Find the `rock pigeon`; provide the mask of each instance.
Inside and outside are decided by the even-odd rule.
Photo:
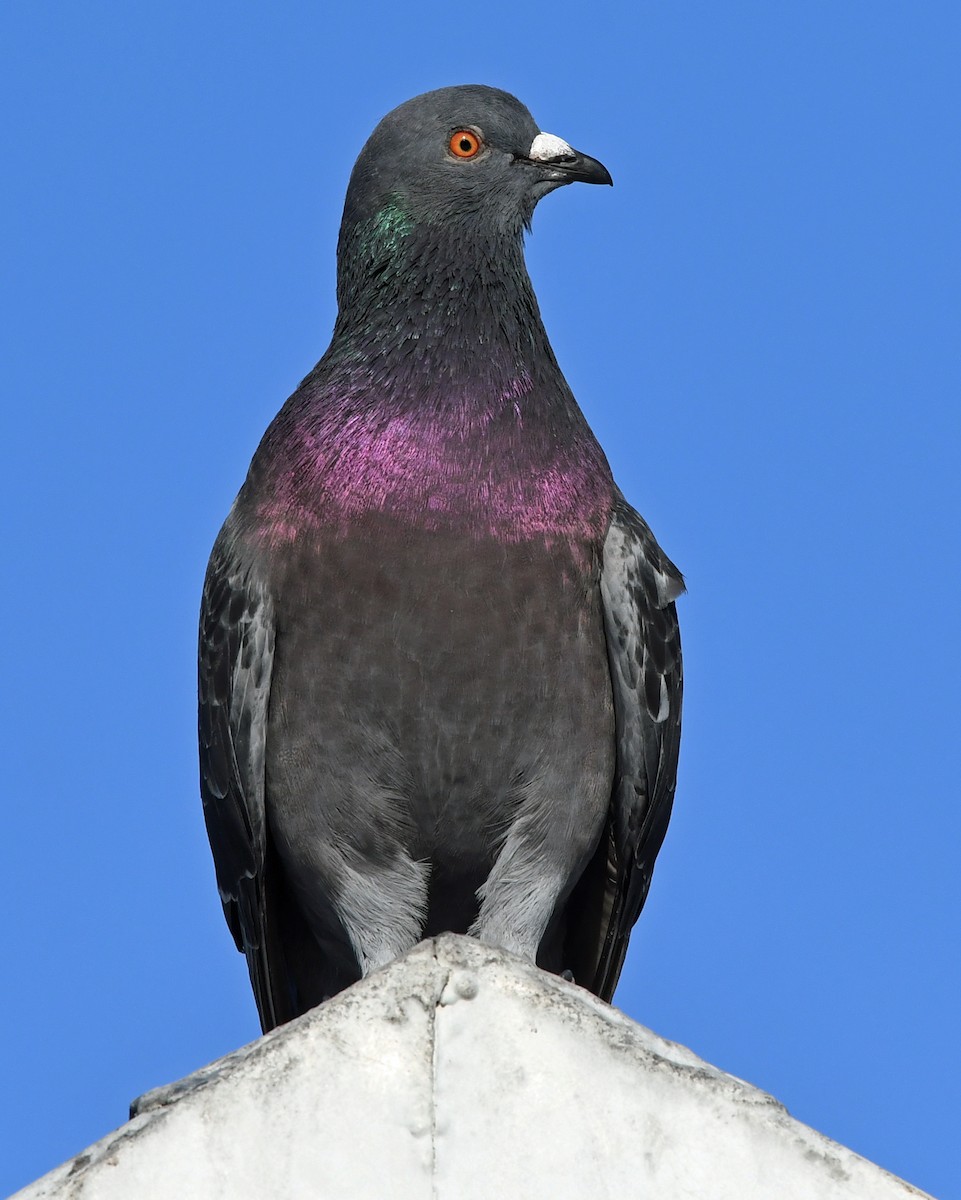
[[[676,600],[683,578],[613,482],[610,468],[555,360],[524,263],[523,238],[539,199],[570,182],[611,183],[606,167],[540,128],[517,98],[488,86],[471,85],[434,90],[404,103],[379,122],[350,177],[337,253],[337,316],[330,347],[270,424],[212,551],[204,586],[200,628],[199,729],[202,798],[225,918],[247,962],[263,1030],[294,1018],[437,932],[464,932],[518,954],[611,1000],[668,822],[675,788],[682,683]]]

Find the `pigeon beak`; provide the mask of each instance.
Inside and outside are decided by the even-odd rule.
[[[598,160],[575,150],[562,139],[552,134],[541,132],[534,138],[528,156],[529,161],[551,172],[553,180],[558,183],[580,182],[611,185],[613,181],[608,171]]]

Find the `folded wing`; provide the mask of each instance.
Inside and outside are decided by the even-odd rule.
[[[682,674],[680,639],[674,600],[684,591],[683,577],[660,548],[645,521],[619,494],[604,546],[601,583],[605,631],[612,686],[615,723],[616,763],[608,825],[593,868],[595,880],[587,886],[594,898],[593,936],[585,940],[585,923],[579,924],[576,980],[609,1002],[612,997],[624,962],[630,933],[646,900],[655,860],[666,833],[674,796],[681,724]]]
[[[268,593],[236,551],[226,526],[213,549],[204,585],[199,638],[199,733],[201,788],[205,820],[215,863],[218,886],[226,918],[238,948],[245,953],[261,1019],[267,1029],[283,1018],[275,1011],[276,981],[271,981],[271,966],[276,970],[277,956],[270,953],[265,900],[265,864],[267,853],[265,805],[265,756],[267,717],[274,646],[273,608]]]

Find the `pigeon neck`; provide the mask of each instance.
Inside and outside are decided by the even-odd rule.
[[[388,204],[371,218],[343,229],[338,254],[338,316],[331,349],[336,355],[390,356],[393,377],[399,380],[443,376],[448,382],[469,381],[492,373],[511,378],[557,369],[523,258],[521,229],[500,228],[472,213],[455,219],[415,224],[398,207]]]
[[[520,234],[499,236],[476,219],[417,230],[383,219],[378,228],[348,223],[339,247],[338,295],[340,310],[331,347],[273,424],[251,469],[273,472],[272,500],[258,510],[257,528],[268,540],[291,541],[310,528],[349,538],[370,514],[432,530],[448,530],[510,542],[561,538],[590,558],[608,526],[613,485],[607,463],[560,372],[548,342],[523,261]]]

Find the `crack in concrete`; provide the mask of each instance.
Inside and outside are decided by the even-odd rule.
[[[430,1042],[431,1070],[429,1103],[430,1107],[430,1172],[432,1200],[439,1200],[437,1173],[437,1098],[439,1063],[437,1028],[438,1012],[451,973],[448,969],[437,983],[431,1010],[428,1017],[428,1034]],[[433,949],[434,962],[438,962],[435,942]]]

